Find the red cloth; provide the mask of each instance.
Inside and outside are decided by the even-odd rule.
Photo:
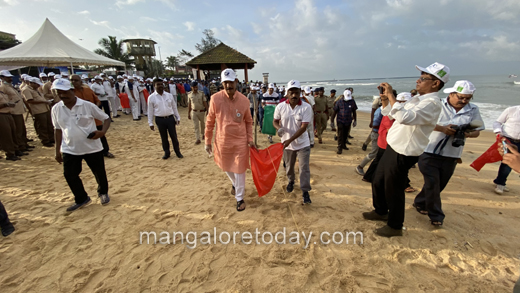
[[[144,89],[143,92],[143,93],[146,103],[148,102],[149,95],[150,95],[148,91],[146,90],[148,89]]]
[[[184,84],[179,83],[176,85],[178,93],[182,94],[186,93],[185,89],[183,85]]]
[[[384,149],[388,148],[387,147],[387,135],[388,131],[391,127],[393,124],[395,120],[390,120],[387,116],[383,116],[379,127],[378,134],[379,134],[377,143],[379,148]]]
[[[260,197],[270,192],[274,185],[283,154],[283,143],[277,143],[265,149],[257,151],[250,147],[251,168],[254,182]]]
[[[122,108],[126,109],[130,108],[129,99],[127,94],[125,93],[120,93],[119,95],[120,101]]]
[[[472,167],[477,171],[481,170],[485,164],[490,163],[499,162],[497,161],[502,161],[502,157],[498,151],[498,146],[503,144],[502,143],[499,135],[497,135],[495,143],[485,152],[470,165]]]

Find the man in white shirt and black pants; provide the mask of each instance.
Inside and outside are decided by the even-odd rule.
[[[108,182],[104,162],[103,147],[99,138],[104,136],[110,125],[110,117],[106,114],[94,104],[76,97],[72,88],[69,80],[63,79],[58,79],[53,82],[52,89],[57,91],[61,101],[52,108],[52,120],[55,130],[55,139],[56,143],[55,158],[58,163],[63,163],[65,178],[75,198],[75,204],[66,209],[71,212],[88,204],[91,200],[84,188],[82,181],[79,176],[82,170],[82,162],[84,159],[94,175],[98,185],[97,191],[102,205],[109,204],[110,199],[108,195]],[[95,119],[102,120],[103,124],[102,130],[96,130]]]
[[[520,106],[514,106],[506,109],[493,124],[493,131],[498,134],[502,137],[506,138],[512,144],[516,146],[520,150]],[[494,182],[496,184],[495,193],[501,195],[505,191],[510,191],[506,186],[507,177],[508,177],[512,169],[507,165],[501,162],[497,176]]]
[[[416,197],[414,201],[414,206],[419,213],[429,216],[432,225],[436,227],[442,226],[445,216],[442,210],[441,193],[448,183],[462,154],[466,137],[478,137],[481,130],[485,130],[478,106],[468,102],[472,99],[475,88],[471,82],[464,80],[456,82],[452,88],[445,89],[443,93],[449,93],[449,96],[441,101],[442,107],[438,122],[429,138],[429,143],[424,152],[419,158],[418,165],[420,170],[424,177],[424,185],[421,191]],[[462,126],[469,125],[474,127],[456,131],[457,126]]]
[[[108,100],[108,93],[103,83],[103,78],[100,76],[95,76],[95,81],[91,86],[91,88],[98,97],[98,98],[101,103],[100,107],[98,108],[103,109],[106,114],[110,117],[110,108]]]
[[[403,104],[397,102],[391,86],[387,83],[383,83],[379,86],[384,88],[384,94],[389,98],[390,106],[385,108],[383,114],[391,116],[395,121],[388,133],[387,139],[388,145],[375,173],[372,184],[373,203],[375,210],[362,214],[366,220],[387,221],[387,225],[374,231],[377,235],[385,237],[401,236],[405,213],[405,191],[409,169],[417,163],[419,157],[424,151],[429,142],[429,137],[435,127],[442,108],[441,102],[437,93],[449,79],[449,67],[438,63],[434,63],[426,68],[415,66],[422,74],[415,84],[419,94]]]
[[[180,125],[180,116],[177,109],[177,102],[172,95],[164,90],[164,85],[162,79],[155,79],[154,82],[155,92],[148,97],[148,122],[151,130],[154,131],[153,116],[160,132],[164,154],[163,159],[168,159],[170,156],[170,147],[168,139],[168,134],[170,135],[175,153],[178,158],[183,158],[183,155],[181,154],[176,132],[176,125]]]
[[[311,200],[308,192],[311,190],[309,161],[310,157],[310,141],[307,132],[307,125],[312,122],[312,118],[313,114],[311,106],[307,103],[302,103],[300,96],[301,92],[299,80],[292,80],[288,82],[287,93],[287,100],[277,105],[275,109],[274,116],[273,125],[277,130],[285,149],[284,150],[283,158],[289,183],[286,188],[287,192],[292,192],[294,187],[295,175],[294,169],[297,157],[299,162],[300,186],[303,193],[303,204],[310,204]]]

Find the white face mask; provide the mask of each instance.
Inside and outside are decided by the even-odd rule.
[[[352,97],[350,96],[344,96],[344,100],[347,101],[352,100]]]

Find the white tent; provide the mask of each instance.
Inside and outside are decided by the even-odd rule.
[[[59,31],[47,18],[38,31],[28,40],[14,47],[0,52],[0,65],[7,66],[44,66],[48,67],[61,66],[88,65],[125,66],[125,63],[96,54],[76,44]]]

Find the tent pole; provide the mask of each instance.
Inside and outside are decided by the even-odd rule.
[[[73,76],[74,72],[73,65],[71,61],[71,73]]]

